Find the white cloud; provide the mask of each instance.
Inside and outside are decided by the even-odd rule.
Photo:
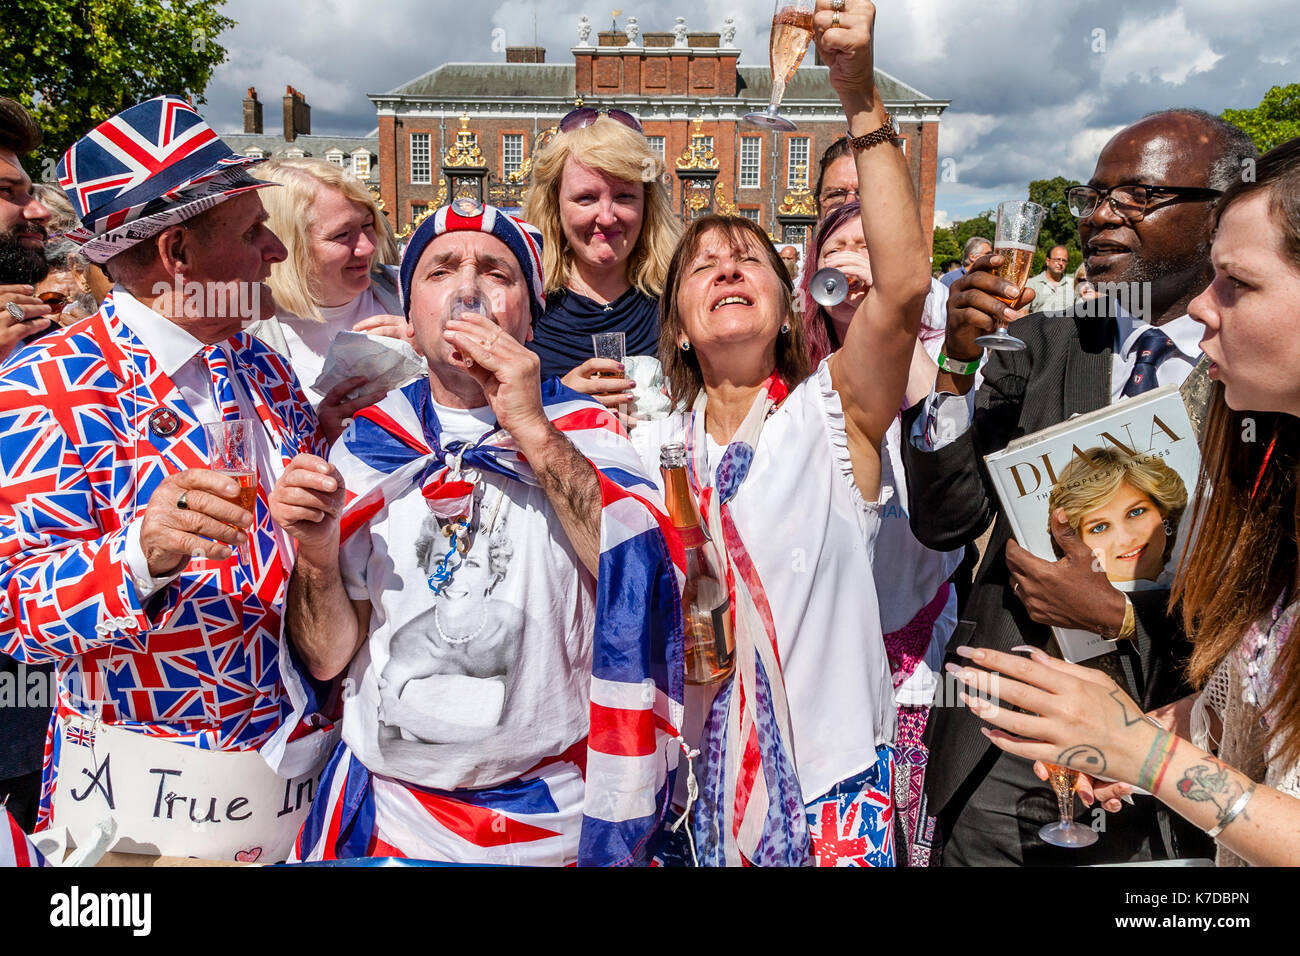
[[[986,0],[915,0],[886,4],[877,2],[876,55],[878,66],[933,97],[953,101],[940,126],[940,159],[949,158],[958,182],[938,182],[938,205],[955,221],[1025,192],[1029,181],[1059,175],[1086,181],[1105,142],[1122,126],[1155,109],[1193,105],[1213,111],[1256,104],[1272,84],[1293,82],[1294,64],[1300,60],[1300,38],[1273,0],[1002,0],[994,17]],[[240,24],[221,38],[231,57],[214,75],[204,113],[218,129],[239,129],[243,90],[255,84],[267,103],[277,103],[286,83],[304,91],[313,108],[313,131],[364,134],[377,124],[367,93],[383,92],[446,62],[502,62],[500,46],[533,44],[534,32],[550,63],[569,63],[579,16],[587,14],[595,32],[609,27],[609,5],[597,7],[584,0],[389,0],[354,5],[339,0],[226,0],[225,12]],[[773,0],[621,0],[620,27],[635,14],[642,31],[669,31],[680,14],[690,30],[720,30],[725,16],[734,16],[742,65],[765,66]],[[1106,30],[1108,53],[1091,53],[1091,37],[1096,29]],[[278,126],[278,107],[267,113],[267,128]]]
[[[1193,73],[1209,71],[1224,56],[1214,50],[1204,35],[1189,28],[1184,10],[1180,5],[1165,15],[1152,19],[1126,14],[1113,37],[1108,38],[1106,53],[1101,71],[1102,83],[1112,85],[1121,85],[1135,75],[1142,83],[1156,80],[1182,86]]]

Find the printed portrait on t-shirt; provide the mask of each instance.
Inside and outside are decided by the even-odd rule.
[[[388,660],[379,677],[381,749],[386,741],[402,740],[431,744],[476,742],[497,733],[509,706],[510,668],[519,658],[524,622],[523,610],[493,596],[495,588],[507,577],[514,549],[503,520],[497,523],[495,514],[473,533],[466,554],[454,550],[445,519],[428,513],[416,541],[416,561],[427,579],[440,569],[447,580],[438,579],[437,590],[430,589],[431,606],[402,625],[391,637]]]

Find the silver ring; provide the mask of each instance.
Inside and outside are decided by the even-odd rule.
[[[843,12],[845,8],[845,0],[830,0],[830,9],[834,12]]]
[[[188,507],[187,498],[188,490],[182,492],[177,501],[176,506],[179,510],[189,510]]]
[[[26,317],[25,312],[21,306],[13,302],[6,303],[6,311],[19,322],[25,321]]]

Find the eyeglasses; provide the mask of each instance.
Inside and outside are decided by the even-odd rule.
[[[620,109],[612,109],[603,111],[590,107],[578,107],[566,114],[560,122],[559,127],[561,132],[568,132],[590,126],[602,115],[616,121],[638,133],[644,134],[641,124],[632,114]]]
[[[838,188],[824,192],[820,198],[820,203],[825,213],[833,209],[851,202],[859,201],[859,192],[855,189]]]
[[[1172,200],[1207,201],[1222,195],[1222,190],[1202,187],[1181,187],[1144,184],[1125,184],[1099,189],[1086,185],[1072,186],[1067,191],[1067,200],[1071,213],[1082,220],[1096,211],[1103,199],[1107,200],[1115,213],[1133,223],[1141,221],[1154,205],[1165,198]]]

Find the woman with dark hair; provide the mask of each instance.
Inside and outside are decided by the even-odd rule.
[[[892,125],[874,86],[872,62],[874,7],[866,0],[817,0],[814,35],[855,137],[855,162],[875,185],[860,214],[878,281],[861,300],[843,347],[811,371],[792,310],[790,278],[764,232],[745,218],[707,217],[690,225],[669,266],[661,312],[660,354],[672,397],[684,413],[639,425],[632,437],[647,464],[657,466],[661,443],[680,442],[686,447],[688,480],[707,529],[725,559],[735,642],[735,669],[727,679],[689,689],[685,737],[702,752],[694,770],[701,783],[690,830],[700,862],[711,865],[892,865],[895,861],[892,788],[896,715],[870,563],[881,516],[881,443],[899,408],[929,280],[928,253],[904,157],[892,143]]]
[[[896,800],[905,824],[906,862],[913,866],[928,866],[932,821],[921,812],[922,783],[929,753],[922,739],[946,646],[957,625],[957,593],[949,581],[961,562],[964,549],[942,552],[929,549],[917,540],[909,524],[909,499],[902,456],[901,411],[927,396],[938,372],[935,360],[943,344],[948,290],[932,278],[916,343],[912,351],[904,402],[887,432],[882,454],[881,499],[886,503],[875,548],[874,577],[880,604],[880,615],[898,709]],[[804,269],[796,296],[801,308],[804,338],[813,366],[841,346],[857,311],[873,283],[870,258],[864,236],[859,202],[852,201],[831,209],[820,223],[809,248],[809,267]],[[842,271],[850,284],[846,298],[836,306],[822,307],[811,296],[811,275],[828,266]]]
[[[1195,544],[1181,566],[1172,593],[1195,640],[1189,671],[1201,694],[1147,715],[1106,675],[1034,653],[1032,662],[983,649],[966,655],[999,676],[965,667],[957,672],[968,685],[995,689],[1000,700],[1022,712],[972,700],[974,711],[1001,730],[984,732],[1002,749],[1039,761],[1062,764],[1119,782],[1096,792],[1099,799],[1111,800],[1136,783],[1218,840],[1220,864],[1300,865],[1300,640],[1295,628],[1300,609],[1300,379],[1280,372],[1300,361],[1296,303],[1300,301],[1300,139],[1294,139],[1259,158],[1253,180],[1237,182],[1220,198],[1213,247],[1214,281],[1188,308],[1205,327],[1202,349],[1212,360],[1212,393],[1194,509],[1200,520]]]

